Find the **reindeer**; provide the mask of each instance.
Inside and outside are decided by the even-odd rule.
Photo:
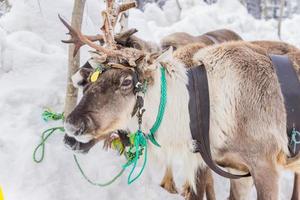
[[[284,104],[278,81],[270,60],[265,50],[255,45],[245,42],[231,42],[201,49],[194,57],[195,62],[205,66],[209,82],[211,103],[210,136],[213,157],[215,161],[225,167],[234,168],[251,173],[258,195],[258,199],[278,199],[278,171],[281,166],[289,170],[299,171],[299,158],[289,159],[288,140],[285,130],[286,122]],[[190,185],[186,199],[196,199],[200,181],[198,177],[205,165],[200,155],[191,152],[189,146],[191,139],[191,135],[189,127],[189,112],[188,108],[189,94],[185,84],[188,84],[187,70],[181,60],[174,57],[171,49],[159,55],[146,53],[137,49],[116,45],[113,33],[115,11],[113,2],[107,1],[108,10],[104,12],[104,25],[102,29],[104,33],[105,48],[94,43],[78,31],[80,41],[97,50],[93,58],[99,63],[107,68],[95,83],[89,85],[78,105],[66,119],[65,126],[66,133],[77,141],[86,143],[105,136],[116,130],[128,129],[132,131],[137,128],[137,118],[131,115],[136,102],[134,77],[138,77],[139,82],[148,81],[148,90],[144,98],[146,111],[143,118],[142,130],[148,130],[154,120],[159,100],[160,70],[165,69],[167,73],[168,96],[172,96],[168,100],[163,121],[156,136],[161,148],[150,146],[149,150],[151,154],[158,155],[158,158],[165,159],[160,152],[165,152],[169,160],[174,159],[177,153],[183,161],[187,170],[185,175]],[[236,187],[248,185],[250,178],[239,180],[242,184]],[[182,115],[174,115],[174,109]],[[242,191],[248,191],[249,187],[244,187]]]
[[[175,40],[182,41],[181,37],[185,33],[175,33],[163,38],[161,47],[148,41],[145,41],[133,35],[138,30],[134,29],[129,30],[115,35],[115,39],[116,43],[124,46],[131,47],[151,53],[158,52],[162,48],[171,43],[176,45],[177,48],[181,47],[175,54],[179,57],[181,56],[189,58],[200,48],[204,48],[206,46],[218,43],[235,40],[241,40],[241,37],[233,31],[222,29],[209,32],[197,37],[199,40],[192,48],[190,44],[189,49],[180,46],[186,43],[175,44]],[[84,88],[88,83],[89,76],[95,67],[90,66],[94,62],[87,62],[79,69],[77,73],[72,77],[74,86],[78,88]],[[201,178],[206,181],[202,188],[203,194],[199,194],[199,196],[204,196],[204,190],[206,193],[206,199],[215,199],[215,196],[213,186],[213,178],[209,169],[203,170]],[[166,170],[160,185],[170,193],[178,193],[176,187],[173,176],[171,166],[166,166]],[[88,143],[81,143],[70,137],[65,136],[65,142],[75,150],[83,152],[88,152],[99,140],[93,140]],[[120,131],[120,132],[111,134],[110,137],[102,138],[105,139],[104,144],[104,148],[107,149],[111,146],[112,139],[116,137],[120,137],[123,143],[128,144],[127,138],[123,136],[127,133]],[[77,47],[74,52],[75,55],[80,47],[85,44],[81,43],[77,44],[75,43],[76,39],[73,38],[69,40],[63,40],[64,43],[74,43]],[[93,41],[98,41],[102,44],[104,43],[103,36],[101,35],[94,36],[87,36]],[[62,21],[68,28],[73,37],[76,35],[76,31],[71,27],[61,18]],[[192,67],[193,65],[190,59],[181,58],[185,61],[185,67]],[[189,187],[189,184],[184,184],[184,192],[182,193],[184,196]],[[200,41],[204,41],[201,44]]]

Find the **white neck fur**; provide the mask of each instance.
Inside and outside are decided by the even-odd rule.
[[[149,154],[155,161],[165,165],[172,165],[174,159],[180,158],[185,166],[185,178],[193,187],[195,190],[195,174],[199,166],[203,164],[201,157],[197,154],[192,153],[190,149],[191,137],[190,129],[189,125],[190,121],[188,105],[189,101],[189,95],[187,87],[188,79],[184,65],[175,59],[173,58],[164,62],[168,64],[167,73],[166,71],[167,87],[167,102],[165,111],[162,122],[158,130],[155,134],[156,141],[162,146],[159,148],[149,143]],[[142,126],[143,132],[148,133],[155,121],[157,115],[160,102],[160,97],[161,93],[160,89],[161,81],[161,73],[159,69],[162,66],[157,62],[154,77],[154,84],[150,87],[145,95],[144,100],[146,112],[144,113]],[[135,122],[133,126],[130,125],[131,131],[136,130],[137,126],[137,120],[133,119]]]

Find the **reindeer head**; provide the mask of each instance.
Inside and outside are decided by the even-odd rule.
[[[113,31],[119,14],[128,9],[136,5],[132,3],[117,5],[111,0],[107,0],[107,10],[101,12],[105,22],[101,28],[103,35],[89,36],[85,36],[79,31],[74,30],[68,23],[61,18],[61,20],[70,31],[72,39],[64,42],[75,43],[75,54],[81,46],[85,44],[95,49],[89,62],[79,71],[80,77],[84,77],[81,81],[77,81],[77,85],[83,88],[83,96],[78,104],[72,112],[67,117],[65,123],[66,137],[73,137],[77,142],[88,143],[105,137],[110,133],[120,129],[125,129],[128,122],[135,113],[137,100],[136,95],[140,89],[140,84],[146,81],[151,82],[151,72],[146,68],[151,65],[158,54],[151,54],[138,49],[125,46],[121,41],[126,41],[126,37],[133,34],[136,30],[130,30],[125,33],[114,35]],[[96,81],[91,81],[91,77],[95,71],[94,65],[100,74]],[[103,44],[102,46],[92,42],[98,40]],[[114,40],[118,37],[118,41]]]

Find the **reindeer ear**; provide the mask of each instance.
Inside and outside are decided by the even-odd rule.
[[[173,48],[172,46],[170,47],[161,54],[155,61],[156,63],[168,61],[173,59]]]
[[[167,61],[172,59],[173,57],[173,47],[171,47],[166,50],[162,52],[164,53],[157,52],[151,53],[146,55],[146,60],[148,64],[155,64],[161,62]]]
[[[83,66],[71,77],[73,85],[76,88],[83,88],[89,82],[88,79],[90,76],[90,75],[94,70],[92,66],[91,66],[89,62],[88,62]]]
[[[115,39],[117,43],[122,45],[125,46],[126,46],[131,36],[137,32],[137,29],[133,29],[135,28],[131,29],[130,29],[126,31],[116,34]],[[130,44],[129,45],[130,47]]]

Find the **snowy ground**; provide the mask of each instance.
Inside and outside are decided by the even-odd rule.
[[[0,181],[6,200],[48,200],[52,199],[65,200],[76,200],[89,198],[90,200],[109,199],[123,200],[128,199],[134,200],[143,199],[183,199],[178,195],[169,194],[159,187],[159,183],[162,176],[163,170],[150,163],[142,177],[137,182],[130,186],[127,185],[125,176],[108,188],[100,188],[89,185],[80,175],[74,164],[71,152],[66,149],[62,142],[62,135],[58,134],[50,139],[46,148],[46,158],[42,164],[35,164],[32,160],[32,152],[40,137],[40,132],[53,124],[47,124],[41,120],[40,115],[44,108],[48,106],[58,111],[62,111],[63,105],[66,81],[67,47],[59,42],[65,37],[65,29],[58,20],[57,16],[58,12],[67,19],[70,19],[73,1],[67,0],[40,0],[41,6],[41,11],[36,0],[12,0],[13,7],[10,13],[0,18],[0,111],[1,132],[0,139]],[[208,7],[197,0],[181,0],[183,10],[180,16],[174,0],[170,0],[163,11],[153,5],[148,5],[144,13],[138,10],[131,10],[130,15],[130,26],[139,29],[138,36],[147,40],[158,41],[162,37],[170,33],[178,31],[185,31],[195,35],[219,28],[229,28],[240,34],[246,40],[271,39],[276,39],[276,21],[255,21],[236,0],[222,0],[217,4]],[[114,152],[104,152],[99,144],[86,156],[81,156],[80,160],[88,174],[96,180],[107,180],[118,170],[122,161]],[[100,23],[99,11],[103,6],[102,0],[88,0],[83,23],[83,32],[96,33]],[[300,47],[299,27],[300,15],[284,21],[282,39]],[[281,181],[281,199],[288,199],[292,189],[292,174],[285,173]],[[225,199],[228,195],[229,181],[216,176],[215,182],[218,199]],[[182,172],[179,168],[175,175],[179,186],[183,181],[181,177]],[[87,58],[86,48],[83,48],[83,61]],[[250,199],[255,199],[254,190]]]

